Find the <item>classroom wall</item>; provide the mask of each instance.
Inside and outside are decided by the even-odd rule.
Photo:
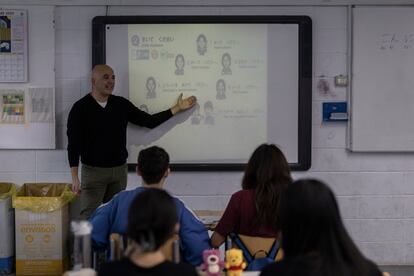
[[[336,193],[347,228],[358,245],[368,257],[381,264],[414,264],[414,163],[413,154],[377,154],[351,153],[346,150],[346,123],[321,124],[321,106],[323,101],[346,101],[346,88],[337,88],[333,86],[333,76],[347,73],[347,6],[248,6],[221,7],[213,6],[139,6],[110,6],[108,10],[105,6],[55,6],[56,70],[56,92],[57,150],[0,150],[0,181],[10,181],[20,184],[25,182],[64,181],[71,182],[66,153],[67,138],[65,133],[67,116],[72,103],[90,91],[89,72],[91,65],[91,21],[94,16],[103,15],[108,11],[110,15],[133,14],[151,15],[200,14],[215,15],[232,14],[246,14],[272,15],[281,14],[308,15],[313,19],[314,43],[313,116],[312,167],[309,172],[293,174],[295,179],[302,177],[316,177],[326,181]],[[240,188],[242,173],[232,172],[173,172],[167,181],[166,188],[173,193],[183,199],[188,206],[194,209],[224,209],[230,195]],[[128,180],[128,190],[136,187],[139,183],[138,177],[130,172]],[[326,80],[330,87],[327,91],[318,89],[318,84],[321,79]]]

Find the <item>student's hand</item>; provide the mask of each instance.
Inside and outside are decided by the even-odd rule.
[[[171,112],[174,114],[178,113],[178,112],[186,110],[192,107],[196,104],[197,100],[195,96],[191,96],[186,98],[183,98],[183,94],[181,93],[177,101],[177,104],[173,107],[171,108]]]

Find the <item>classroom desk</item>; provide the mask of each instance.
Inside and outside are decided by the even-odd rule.
[[[201,220],[208,230],[213,231],[214,231],[215,228],[217,224],[222,216],[224,211],[222,210],[195,210],[194,212],[200,220]]]
[[[243,276],[259,276],[260,272],[261,271],[242,271],[244,272],[240,275]],[[204,272],[198,272],[199,276],[204,276],[207,274]],[[225,276],[226,274],[227,273],[223,271],[220,275],[221,275]]]

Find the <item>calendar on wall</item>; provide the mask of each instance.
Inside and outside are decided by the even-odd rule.
[[[9,10],[0,8],[0,82],[28,82],[28,69],[27,28],[27,10]]]

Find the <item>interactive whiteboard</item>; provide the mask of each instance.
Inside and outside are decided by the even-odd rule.
[[[152,130],[130,125],[128,132],[129,163],[135,163],[140,150],[151,145],[163,146],[169,153],[175,168],[192,169],[240,169],[257,146],[263,143],[274,143],[280,146],[294,169],[306,169],[310,167],[311,81],[311,23],[308,17],[180,17],[96,17],[93,24],[94,64],[105,63],[113,67],[116,75],[115,94],[125,96],[139,108],[150,113],[162,111],[174,105],[181,92],[186,97],[194,94],[199,101],[193,109],[177,115],[162,125]]]

